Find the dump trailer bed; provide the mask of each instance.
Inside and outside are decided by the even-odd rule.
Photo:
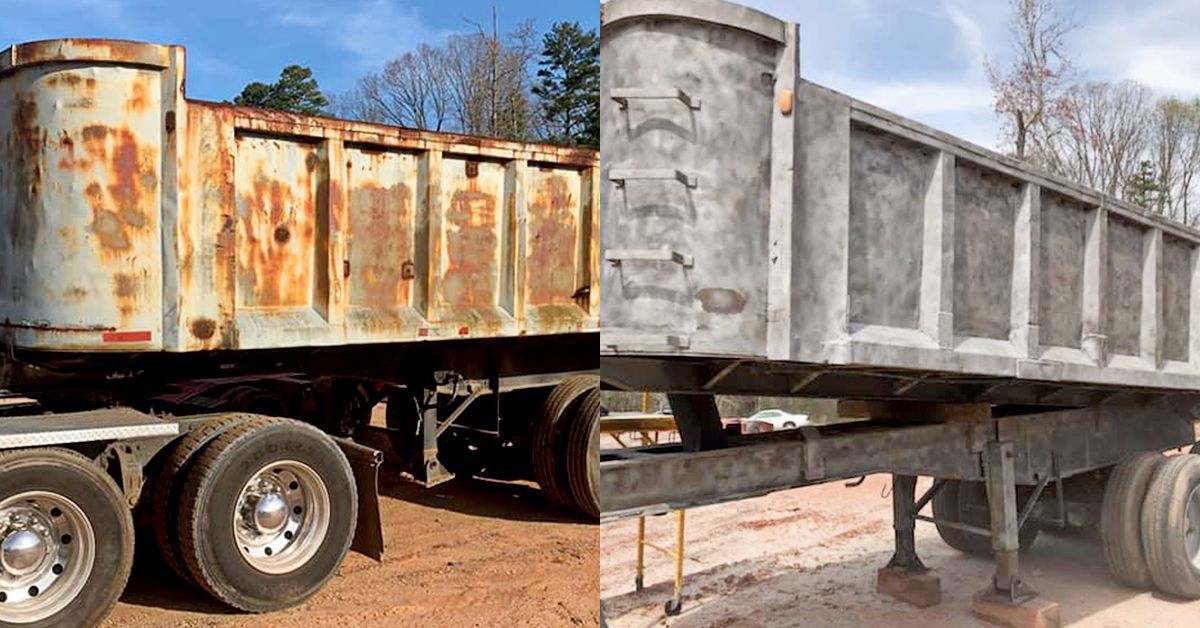
[[[903,395],[936,399],[988,398],[1029,403],[1053,394],[1072,404],[1091,387],[1137,387],[1175,390],[1200,388],[1200,297],[1196,231],[942,132],[802,79],[798,72],[798,35],[781,20],[726,3],[643,0],[611,3],[603,7],[602,78],[602,352],[613,381],[654,379],[651,388],[713,390],[711,378],[719,374],[731,392],[845,397],[849,389],[870,397]],[[651,375],[647,360],[676,369],[673,377]]]
[[[612,389],[666,391],[680,442],[600,452],[601,518],[640,516],[876,473],[892,473],[895,553],[878,575],[878,591],[926,607],[940,599],[939,583],[916,555],[915,522],[935,522],[944,541],[957,550],[996,558],[996,574],[973,602],[975,614],[1009,626],[1057,626],[1058,606],[1038,598],[1020,573],[1019,556],[1042,527],[1098,529],[1115,579],[1175,596],[1200,600],[1200,549],[1189,534],[1200,526],[1200,455],[1162,456],[1159,452],[1195,444],[1200,408],[1200,289],[1196,259],[1200,233],[800,78],[800,27],[722,0],[611,0],[601,7],[602,250],[601,378]],[[870,420],[749,435],[725,433],[715,397],[722,394],[820,396],[840,399],[839,410]],[[678,586],[665,611],[678,613],[683,600]],[[922,496],[915,489],[922,474],[936,479]]]
[[[0,327],[6,343],[21,352],[182,352],[536,336],[597,331],[597,155],[595,151],[404,129],[189,100],[184,97],[184,48],[107,40],[57,40],[13,46],[0,55]]]

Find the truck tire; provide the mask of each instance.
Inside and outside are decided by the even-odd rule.
[[[60,449],[31,449],[0,453],[0,553],[0,561],[5,573],[0,579],[0,626],[41,628],[98,625],[117,602],[128,579],[133,559],[134,533],[131,512],[114,480],[88,459],[72,451]]]
[[[1149,589],[1154,587],[1142,546],[1142,508],[1150,482],[1158,467],[1166,458],[1159,452],[1139,452],[1127,457],[1115,467],[1106,484],[1101,511],[1101,540],[1109,570],[1114,580],[1127,586],[1142,589]]]
[[[1151,578],[1156,588],[1162,593],[1184,599],[1200,599],[1200,456],[1185,454],[1169,457],[1160,464],[1150,483],[1142,508],[1142,543]]]
[[[211,421],[192,431],[175,443],[166,454],[152,480],[149,495],[149,515],[154,541],[164,562],[182,579],[189,583],[196,584],[184,564],[177,535],[181,495],[185,478],[199,451],[219,435],[248,418],[242,415],[234,415]]]
[[[570,417],[570,424],[568,428],[565,465],[568,483],[574,503],[581,512],[591,518],[598,519],[600,512],[598,489],[599,475],[599,409],[600,401],[599,388],[593,388],[586,395]]]
[[[185,478],[178,524],[179,542],[185,565],[195,582],[215,597],[237,609],[254,612],[272,611],[300,604],[321,589],[340,566],[350,546],[357,519],[356,488],[350,466],[340,448],[316,428],[290,419],[262,417],[247,420],[225,431],[201,451]]]
[[[563,418],[569,415],[589,389],[598,387],[598,377],[582,375],[568,378],[556,386],[543,405],[534,427],[532,446],[533,465],[535,478],[550,501],[560,507],[575,508],[564,466],[565,422]]]
[[[934,517],[950,521],[990,529],[990,517],[985,486],[984,482],[948,480],[943,488],[934,499]],[[982,557],[991,557],[993,553],[991,537],[938,526],[939,533],[948,545],[964,553]],[[1037,526],[1029,523],[1018,532],[1019,548],[1026,549],[1031,548],[1040,531]],[[1018,502],[1022,502],[1022,493],[1028,492],[1018,486]]]
[[[959,519],[958,493],[960,481],[947,479],[932,500],[932,511],[934,519],[958,523]],[[968,533],[935,522],[938,534],[947,545],[961,552],[967,553],[965,537]]]

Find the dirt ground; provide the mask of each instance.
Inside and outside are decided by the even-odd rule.
[[[381,473],[381,503],[387,549],[382,564],[352,552],[335,577],[321,593],[299,607],[265,615],[238,614],[178,580],[151,552],[141,552],[136,557],[134,571],[124,596],[103,627],[108,628],[282,627],[425,626],[596,626],[599,622],[597,525],[583,522],[548,505],[534,484],[458,479],[430,490],[401,481],[386,468]]]
[[[852,489],[836,483],[776,493],[758,498],[686,511],[685,595],[682,615],[665,621],[662,604],[671,594],[672,565],[669,558],[647,551],[646,590],[633,593],[636,519],[601,525],[601,596],[606,619],[612,628],[655,626],[886,626],[897,628],[987,626],[970,615],[971,596],[985,586],[993,570],[990,561],[967,557],[942,544],[932,524],[917,523],[917,550],[923,561],[941,577],[943,600],[940,605],[923,611],[875,593],[875,571],[886,563],[892,552],[890,478],[872,475],[863,485]],[[1027,580],[1048,599],[1059,603],[1064,626],[1110,628],[1154,625],[1159,628],[1195,627],[1200,619],[1200,602],[1182,602],[1123,587],[1110,581],[1097,540],[1044,534],[1021,560]],[[674,543],[674,516],[648,519],[647,534],[649,541],[668,547]]]

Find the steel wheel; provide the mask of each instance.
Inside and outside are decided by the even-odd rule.
[[[73,601],[88,580],[94,567],[96,540],[90,521],[79,506],[65,496],[45,491],[28,491],[9,497],[0,503],[0,621],[15,623],[32,623],[54,615]]]
[[[133,524],[130,511],[113,479],[91,460],[75,452],[54,448],[0,451],[0,627],[42,628],[98,625],[119,598],[128,577],[133,555]]]
[[[237,499],[233,520],[234,533],[244,558],[253,568],[268,574],[289,573],[309,561],[321,547],[329,528],[330,500],[325,484],[310,466],[294,460],[283,460],[263,466],[243,486]]]
[[[299,604],[317,592],[336,572],[350,547],[357,518],[357,493],[353,473],[344,454],[334,441],[312,426],[286,419],[259,416],[230,428],[201,450],[183,482],[178,523],[179,547],[189,574],[200,587],[233,607],[254,612],[273,611]]]
[[[1196,570],[1200,570],[1200,484],[1197,484],[1191,491],[1187,499],[1185,519],[1185,546],[1187,554]]]

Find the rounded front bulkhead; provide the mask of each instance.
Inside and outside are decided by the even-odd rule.
[[[174,60],[183,58],[181,48],[102,40],[56,40],[15,46],[0,54],[0,333],[17,348],[53,351],[115,351],[152,349],[161,346],[162,312],[162,208],[164,196],[165,147],[175,113],[163,105],[175,99]]]
[[[718,355],[762,355],[766,342],[769,204],[775,74],[785,43],[785,23],[763,14],[717,0],[681,3],[663,0],[612,0],[602,8],[601,53],[601,143],[602,353],[684,353]]]

